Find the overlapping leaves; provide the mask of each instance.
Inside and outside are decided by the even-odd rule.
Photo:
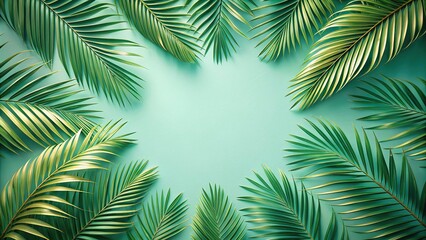
[[[243,16],[243,12],[252,14],[250,7],[246,1],[238,0],[207,0],[203,1],[197,0],[191,7],[189,11],[191,15],[190,21],[201,33],[200,37],[204,42],[203,46],[206,50],[206,52],[213,48],[213,57],[216,63],[220,63],[230,57],[233,51],[235,52],[238,45],[238,43],[234,36],[235,32],[245,37],[245,34],[241,31],[239,26],[237,26],[236,20],[247,25],[250,25]]]
[[[29,139],[43,146],[51,144],[59,141],[63,141],[65,136],[71,136],[81,128],[85,134],[94,126],[91,120],[95,111],[86,107],[93,105],[88,101],[89,98],[81,97],[77,100],[73,99],[80,91],[75,88],[72,80],[55,83],[49,83],[53,73],[41,74],[43,67],[42,63],[31,64],[29,58],[23,58],[23,52],[18,52],[0,61],[0,145],[12,151],[23,150],[29,150],[28,143]],[[0,52],[3,52],[4,43],[0,47]]]
[[[115,0],[116,4],[124,13],[128,19],[142,35],[151,41],[160,46],[167,51],[180,60],[186,62],[196,62],[198,57],[199,47],[197,44],[197,39],[194,35],[195,33],[188,23],[186,23],[187,17],[184,7],[179,0]]]
[[[3,189],[0,196],[0,238],[22,239],[38,237],[47,239],[42,231],[47,229],[55,231],[60,229],[45,219],[72,218],[71,214],[62,209],[67,206],[72,206],[73,204],[57,193],[64,192],[80,192],[76,185],[89,181],[75,174],[79,170],[86,170],[104,169],[103,164],[108,163],[118,148],[122,147],[130,142],[125,136],[114,136],[121,127],[114,123],[101,128],[93,128],[85,137],[79,132],[70,139],[55,146],[49,147],[33,160],[29,161],[17,171]]]
[[[280,239],[284,236],[289,239],[322,239],[320,231],[321,225],[321,216],[319,204],[312,196],[308,196],[307,192],[304,186],[299,191],[295,182],[290,183],[284,173],[280,172],[279,180],[268,167],[264,167],[266,178],[263,178],[260,174],[255,173],[257,179],[247,179],[253,186],[243,186],[243,188],[253,195],[245,196],[239,199],[250,204],[250,206],[242,210],[249,219],[248,222],[252,223],[254,227],[250,229],[255,233],[254,239]]]
[[[315,31],[320,29],[324,21],[332,12],[334,5],[332,0],[282,0],[280,1],[268,1],[253,10],[256,16],[253,20],[256,24],[253,29],[258,31],[253,38],[258,38],[262,37],[257,46],[264,45],[259,55],[262,59],[271,60],[275,60],[282,56],[302,43],[302,39],[307,43],[313,36]]]
[[[185,214],[188,207],[185,201],[182,200],[182,194],[180,194],[171,200],[170,189],[165,195],[163,191],[160,196],[158,192],[153,198],[152,196],[148,203],[144,204],[141,215],[137,215],[137,220],[134,225],[134,229],[128,234],[129,238],[133,240],[146,239],[157,240],[168,239],[172,238],[182,232],[186,228],[185,223]]]
[[[0,14],[15,31],[33,48],[37,51],[45,62],[51,64],[54,59],[55,48],[58,52],[59,57],[69,75],[74,75],[80,84],[86,85],[93,91],[99,94],[101,92],[110,100],[123,105],[130,102],[132,98],[139,98],[139,77],[123,67],[123,64],[127,66],[140,66],[135,63],[121,58],[125,56],[135,56],[136,54],[116,49],[117,46],[124,47],[133,47],[138,45],[125,39],[111,37],[111,35],[121,31],[119,26],[121,22],[108,10],[109,4],[99,3],[94,0],[68,0],[64,1],[48,0],[32,0],[26,1],[0,0]]]
[[[289,166],[292,171],[296,171],[301,174],[309,190],[313,190],[325,201],[331,202],[338,209],[338,213],[342,214],[345,221],[349,222],[351,227],[357,227],[357,231],[371,237],[384,239],[397,238],[407,238],[420,239],[426,237],[425,211],[426,201],[424,189],[420,192],[413,172],[405,156],[401,162],[401,169],[390,153],[389,163],[386,162],[379,143],[376,138],[371,145],[369,138],[364,132],[362,137],[356,130],[356,147],[352,146],[350,141],[340,128],[330,123],[322,121],[318,124],[308,121],[313,130],[301,127],[306,136],[295,136],[290,142],[294,147],[287,150],[290,161]]]
[[[426,89],[426,80],[419,80],[418,84],[412,82],[408,82],[386,77],[383,79],[374,79],[373,81],[365,82],[365,86],[360,87],[364,95],[354,95],[355,102],[361,105],[358,109],[373,112],[367,116],[359,119],[361,120],[378,122],[378,125],[371,127],[371,129],[381,130],[386,129],[397,129],[401,131],[384,141],[403,141],[394,148],[401,148],[417,160],[426,160],[426,97],[424,89]]]
[[[225,194],[223,189],[218,186],[209,185],[209,190],[207,191],[203,189],[203,191],[199,205],[197,206],[196,213],[193,220],[193,228],[194,232],[192,239],[196,240],[200,239],[215,239],[222,240],[233,239],[237,240],[242,239],[246,236],[246,228],[243,220],[230,202]]]
[[[342,89],[347,83],[362,73],[368,72],[376,68],[383,60],[388,61],[394,58],[401,50],[409,45],[425,32],[425,4],[423,0],[356,0],[351,2],[334,16],[322,31],[326,33],[315,45],[309,55],[305,66],[292,81],[290,94],[294,102],[293,107],[298,105],[302,110]]]
[[[112,172],[98,172],[97,176],[93,179],[94,182],[81,188],[82,192],[78,192],[68,196],[69,200],[76,204],[78,208],[70,209],[74,218],[61,221],[61,233],[57,232],[51,239],[97,239],[125,232],[132,226],[131,218],[138,213],[138,206],[157,177],[157,173],[156,168],[147,168],[148,161],[137,161],[120,167]]]

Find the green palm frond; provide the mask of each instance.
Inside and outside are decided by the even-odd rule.
[[[91,98],[81,98],[78,100],[71,99],[81,91],[73,89],[74,85],[71,80],[52,84],[47,83],[53,74],[53,72],[42,75],[39,74],[44,64],[32,64],[28,63],[28,58],[23,58],[19,59],[23,52],[19,52],[8,57],[0,62],[0,145],[14,152],[18,150],[29,150],[27,140],[23,136],[42,146],[50,145],[64,139],[63,133],[67,136],[71,136],[81,128],[85,134],[94,126],[90,119],[96,111],[88,109],[92,104],[88,100]],[[0,51],[6,45],[0,45]]]
[[[260,30],[252,37],[255,38],[263,37],[256,46],[264,45],[259,55],[264,60],[275,60],[282,56],[293,48],[294,49],[301,44],[301,38],[307,43],[313,36],[315,31],[321,28],[325,20],[331,13],[334,8],[333,0],[281,0],[279,1],[270,1],[258,7],[253,10],[256,16],[253,20],[257,23],[252,30]]]
[[[69,197],[70,202],[75,202],[78,208],[73,208],[72,214],[76,218],[63,220],[60,226],[62,233],[58,232],[50,239],[96,239],[125,232],[132,226],[131,218],[138,213],[137,206],[145,196],[147,192],[157,178],[157,174],[156,167],[147,169],[148,161],[137,161],[120,167],[112,172],[102,172],[95,177],[94,182],[86,187],[80,188],[85,192],[78,192]]]
[[[292,184],[281,170],[279,180],[268,167],[264,167],[264,171],[266,178],[255,172],[256,179],[246,178],[252,186],[243,186],[243,188],[253,195],[241,197],[239,199],[252,205],[241,210],[247,214],[244,214],[254,226],[251,230],[255,233],[254,239],[283,239],[283,235],[287,239],[322,239],[320,232],[321,216],[319,202],[315,201],[313,197],[309,196],[304,186],[299,190],[293,180]]]
[[[0,13],[12,28],[33,48],[39,53],[44,61],[52,63],[56,48],[60,59],[69,75],[74,75],[80,84],[84,85],[97,94],[101,92],[110,100],[123,105],[140,96],[138,92],[140,78],[130,71],[125,69],[122,65],[131,66],[140,66],[130,61],[123,59],[122,56],[138,56],[126,51],[117,50],[116,47],[134,47],[139,45],[128,40],[117,38],[113,38],[113,34],[123,30],[113,27],[121,23],[116,16],[108,11],[110,4],[98,3],[94,0],[57,1],[53,0],[34,0],[26,1],[2,0],[0,6]]]
[[[179,234],[186,228],[185,223],[185,214],[188,208],[186,201],[182,201],[182,194],[180,194],[172,200],[170,194],[170,189],[165,196],[163,191],[160,196],[157,192],[155,198],[151,197],[150,201],[142,207],[142,215],[137,215],[137,221],[134,228],[128,235],[131,240],[149,239],[150,240],[163,240],[169,239]]]
[[[55,225],[47,222],[45,218],[72,218],[73,216],[61,208],[73,204],[57,194],[61,192],[76,192],[81,191],[73,185],[89,181],[87,179],[75,175],[75,172],[96,169],[104,169],[103,164],[109,162],[109,158],[115,155],[117,149],[126,145],[131,141],[125,135],[114,137],[115,133],[122,127],[116,123],[107,125],[101,128],[94,128],[84,137],[79,132],[69,140],[46,149],[35,159],[27,162],[24,166],[20,168],[2,190],[0,197],[0,239],[8,238],[13,239],[27,239],[31,237],[39,237],[47,240],[45,235],[40,232],[44,229],[59,230]]]
[[[186,23],[187,15],[184,10],[184,6],[182,6],[179,0],[116,0],[116,5],[120,7],[128,19],[142,35],[154,43],[160,46],[177,58],[182,61],[191,63],[196,62],[198,58],[197,55],[199,52],[199,47],[196,43],[197,38],[194,36],[194,32],[190,25]]]
[[[387,164],[377,138],[372,144],[364,131],[362,137],[356,130],[356,147],[352,146],[350,141],[340,128],[330,123],[319,120],[319,124],[308,121],[313,130],[300,127],[307,136],[296,136],[290,141],[295,147],[288,150],[290,162],[289,166],[292,171],[299,171],[306,185],[311,186],[307,189],[316,191],[319,197],[337,207],[338,211],[356,232],[363,233],[375,238],[389,239],[391,238],[400,239],[404,238],[417,239],[426,237],[426,228],[424,207],[426,203],[423,196],[426,192],[420,194],[415,177],[405,155],[401,162],[401,168],[396,164],[391,153]]]
[[[303,110],[319,100],[323,100],[341,89],[349,82],[361,73],[366,73],[376,68],[384,59],[388,61],[394,58],[402,49],[407,47],[420,36],[425,33],[425,0],[356,0],[351,2],[334,16],[322,31],[327,32],[315,45],[308,57],[305,66],[292,81],[290,94],[294,102],[293,107],[297,105]]]
[[[206,240],[208,239],[223,240],[234,239],[232,240],[244,239],[246,235],[246,228],[243,220],[230,202],[225,194],[223,189],[218,186],[209,185],[209,190],[208,192],[203,189],[203,193],[199,204],[196,209],[196,214],[193,220],[193,227],[194,233],[191,239],[198,240]]]
[[[245,1],[239,0],[197,0],[191,7],[189,11],[191,14],[190,22],[201,32],[200,38],[204,41],[203,46],[207,53],[213,47],[213,57],[216,63],[221,63],[223,59],[227,60],[236,50],[238,43],[234,36],[235,33],[245,36],[244,34],[237,25],[236,20],[247,25],[250,25],[241,13],[244,12],[252,14],[249,6]]]
[[[370,82],[365,82],[365,86],[359,87],[363,92],[363,95],[354,95],[354,101],[361,105],[358,109],[375,112],[359,119],[364,121],[385,122],[370,128],[379,130],[386,129],[397,129],[401,132],[384,141],[402,140],[407,139],[402,143],[394,147],[397,148],[402,148],[412,156],[419,160],[426,160],[426,96],[424,90],[426,87],[426,80],[419,80],[422,81],[418,84],[385,77],[385,81],[377,78]]]

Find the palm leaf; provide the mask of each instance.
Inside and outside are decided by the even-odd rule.
[[[207,52],[213,47],[213,57],[216,63],[221,63],[223,59],[227,60],[231,56],[232,51],[236,52],[236,47],[238,43],[234,36],[235,33],[245,36],[243,32],[240,30],[235,21],[236,20],[245,24],[249,25],[241,13],[242,12],[252,13],[251,12],[250,8],[245,1],[239,0],[198,0],[191,6],[190,10],[191,16],[190,20],[196,27],[198,31],[202,31],[200,37],[204,42],[203,48],[205,48]]]
[[[256,179],[246,178],[252,186],[243,186],[243,188],[253,195],[241,197],[239,199],[252,205],[241,210],[247,214],[245,215],[254,226],[251,230],[255,233],[254,238],[259,239],[322,239],[320,232],[321,216],[319,204],[312,196],[309,196],[304,186],[299,191],[295,182],[290,182],[281,170],[279,180],[268,167],[264,167],[264,171],[266,178],[255,172]]]
[[[301,109],[309,107],[317,101],[325,99],[341,89],[349,82],[361,73],[366,73],[376,68],[384,58],[388,61],[394,58],[401,50],[409,45],[425,32],[424,20],[425,12],[425,5],[424,0],[354,0],[338,12],[322,31],[328,32],[315,44],[314,48],[309,54],[305,66],[292,81],[291,90],[289,95],[293,95],[294,106],[298,104]]]
[[[426,160],[426,97],[424,90],[426,87],[426,80],[421,80],[420,84],[384,77],[386,81],[379,79],[375,79],[371,82],[365,82],[365,86],[359,88],[365,94],[361,95],[354,95],[355,102],[361,105],[358,109],[375,112],[365,117],[360,118],[359,120],[379,122],[377,121],[385,122],[370,128],[373,129],[397,129],[401,131],[397,134],[384,141],[389,141],[407,139],[402,143],[394,147],[397,148],[403,148],[407,152],[411,152],[410,156],[416,157],[419,160]]]
[[[0,13],[12,28],[33,48],[39,53],[44,61],[51,63],[54,58],[55,46],[58,51],[59,57],[69,75],[74,75],[80,84],[85,85],[98,95],[101,91],[109,100],[117,102],[122,105],[130,101],[131,97],[138,98],[139,77],[126,69],[122,65],[140,66],[121,57],[135,54],[115,49],[116,46],[124,47],[131,46],[137,46],[137,44],[128,40],[111,37],[114,33],[122,31],[120,28],[114,27],[121,23],[116,16],[108,11],[109,5],[104,3],[97,3],[93,0],[60,1],[52,0],[34,0],[26,1],[2,0],[0,6]]]
[[[137,206],[145,196],[147,192],[157,178],[157,172],[155,167],[146,169],[148,161],[138,161],[121,167],[112,172],[102,172],[95,178],[95,182],[86,188],[82,188],[84,192],[78,192],[69,197],[70,202],[75,202],[79,208],[72,208],[74,219],[66,219],[61,222],[61,229],[63,233],[56,232],[52,239],[96,239],[125,232],[133,225],[130,220],[138,211]],[[85,191],[91,193],[86,195]]]
[[[122,127],[115,124],[109,124],[102,128],[94,128],[84,137],[79,132],[70,139],[55,146],[52,146],[43,151],[38,157],[33,160],[28,162],[16,172],[9,182],[4,187],[0,196],[0,239],[8,238],[15,239],[26,239],[32,237],[39,237],[47,239],[45,235],[41,233],[40,229],[50,229],[59,230],[53,225],[47,222],[44,218],[69,218],[73,216],[62,209],[65,205],[73,205],[57,193],[66,192],[78,192],[79,190],[69,183],[78,183],[87,182],[88,180],[82,177],[76,176],[74,173],[82,170],[103,169],[103,163],[109,162],[109,158],[114,155],[117,148],[122,147],[130,142],[126,135],[122,136],[114,137],[114,134]]]
[[[185,223],[185,214],[188,207],[185,201],[182,200],[182,194],[180,194],[171,201],[170,190],[168,190],[166,195],[162,192],[160,196],[157,192],[155,198],[151,197],[150,201],[142,207],[142,215],[137,215],[137,221],[134,228],[128,235],[129,239],[136,240],[143,239],[158,240],[169,239],[179,234],[186,228]]]
[[[200,239],[207,240],[222,240],[232,239],[234,240],[243,239],[246,235],[246,228],[243,220],[233,206],[229,201],[222,188],[215,185],[209,185],[209,192],[206,192],[203,188],[203,193],[199,204],[196,209],[196,214],[193,220],[193,228],[194,232],[192,239],[196,240]]]
[[[317,191],[320,197],[338,207],[338,212],[344,216],[344,220],[349,222],[354,231],[371,235],[372,238],[394,239],[405,238],[417,239],[426,237],[426,228],[424,207],[426,203],[424,197],[418,191],[415,177],[405,155],[401,163],[402,167],[398,169],[391,152],[388,165],[382,152],[381,147],[376,138],[372,145],[364,131],[362,139],[359,133],[355,130],[356,140],[356,147],[352,147],[351,143],[341,129],[330,123],[319,121],[318,125],[312,122],[308,121],[314,131],[301,127],[307,136],[294,136],[294,140],[290,141],[295,147],[287,150],[291,161],[289,165],[292,171],[298,171],[303,177],[305,184],[312,184],[309,190]]]
[[[279,1],[271,1],[256,8],[252,11],[257,15],[253,20],[257,23],[253,30],[259,30],[252,38],[256,38],[263,37],[256,46],[264,45],[259,55],[264,60],[275,60],[282,56],[293,48],[294,49],[301,44],[301,37],[307,43],[313,36],[315,31],[321,28],[325,19],[329,16],[333,9],[334,5],[332,0],[283,0]]]
[[[91,98],[82,98],[74,100],[80,91],[75,89],[71,80],[52,84],[48,83],[54,72],[42,75],[39,74],[44,64],[30,64],[28,58],[24,58],[20,57],[24,52],[18,52],[0,62],[0,145],[14,152],[17,150],[29,150],[27,142],[23,135],[27,138],[42,146],[50,145],[64,139],[63,135],[70,136],[82,129],[85,134],[94,126],[90,119],[96,111],[86,108],[93,104],[87,101]],[[0,51],[5,45],[0,45]]]
[[[180,60],[186,62],[196,62],[198,58],[196,53],[199,53],[199,46],[195,44],[196,38],[189,24],[184,21],[187,17],[186,13],[183,12],[184,6],[180,5],[179,0],[116,0],[116,5],[120,7],[128,19],[142,35],[154,43],[160,46],[167,51]]]

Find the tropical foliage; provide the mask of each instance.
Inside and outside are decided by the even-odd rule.
[[[244,36],[245,35],[240,29],[235,22],[236,20],[249,26],[249,24],[242,14],[242,12],[252,14],[250,7],[246,2],[250,2],[252,1],[234,0],[207,0],[205,1],[196,1],[191,7],[189,11],[191,16],[190,20],[197,30],[201,32],[200,38],[204,41],[203,47],[208,51],[213,47],[213,57],[216,63],[221,63],[223,59],[228,59],[235,50],[238,43],[234,36],[234,32]]]
[[[187,16],[184,5],[180,5],[180,0],[116,0],[116,5],[121,9],[128,19],[142,35],[151,41],[160,46],[167,51],[180,60],[186,62],[196,62],[198,58],[197,55],[199,52],[199,47],[197,43],[197,37],[195,37],[195,33],[187,22]]]
[[[315,31],[320,29],[334,8],[334,4],[332,0],[282,0],[280,1],[267,1],[263,4],[257,4],[260,5],[252,10],[256,15],[252,20],[257,23],[253,29],[258,31],[252,38],[258,38],[262,37],[257,46],[264,45],[259,55],[260,59],[271,60],[276,60],[292,49],[294,49],[301,44],[302,39],[307,43],[313,36]]]
[[[399,80],[387,77],[383,77],[384,80],[377,78],[369,82],[365,82],[364,86],[359,87],[363,94],[359,95],[354,95],[354,99],[360,106],[355,109],[375,112],[365,117],[360,118],[360,120],[368,121],[381,122],[380,124],[372,127],[370,129],[382,130],[383,129],[397,129],[401,132],[384,141],[389,141],[398,140],[403,142],[394,147],[401,148],[412,156],[419,160],[426,160],[426,96],[424,90],[426,87],[426,80],[419,80],[419,83],[409,82]]]
[[[251,230],[255,233],[254,239],[279,239],[284,236],[289,239],[323,239],[320,232],[321,226],[321,213],[318,201],[311,196],[308,196],[307,192],[304,186],[299,190],[294,181],[291,184],[284,173],[280,172],[279,180],[268,167],[264,167],[266,179],[257,173],[255,173],[257,179],[247,179],[253,186],[242,186],[253,196],[244,196],[239,199],[250,204],[250,206],[242,210],[254,226]]]
[[[212,186],[210,183],[208,192],[204,189],[193,220],[193,227],[194,233],[191,239],[197,240],[215,239],[222,240],[233,239],[237,240],[242,239],[246,236],[246,228],[243,220],[230,202],[225,194],[223,189],[216,185]]]
[[[75,90],[73,82],[71,80],[54,83],[49,83],[49,79],[53,78],[54,72],[42,74],[44,67],[42,63],[30,63],[30,58],[23,58],[24,52],[18,52],[0,61],[0,145],[13,152],[20,150],[29,150],[28,143],[29,139],[40,145],[44,146],[63,141],[65,137],[69,137],[81,129],[86,133],[94,126],[91,120],[95,111],[87,108],[92,105],[89,98],[78,96],[79,90]],[[4,51],[4,47],[8,45],[4,43],[0,45],[0,52]]]
[[[313,191],[324,201],[330,202],[350,225],[357,228],[357,232],[365,234],[369,237],[387,239],[420,239],[426,237],[425,210],[426,202],[425,194],[426,184],[423,184],[423,191],[419,191],[413,171],[405,155],[402,157],[402,161],[395,161],[391,151],[388,164],[376,138],[372,144],[364,131],[361,135],[355,130],[356,147],[352,146],[350,141],[340,128],[330,123],[319,120],[318,124],[308,121],[313,130],[301,127],[306,136],[295,136],[290,142],[294,147],[287,150],[290,161],[288,167],[293,171],[297,171],[309,189]]]
[[[147,168],[147,161],[139,161],[113,168],[108,164],[124,147],[133,142],[127,134],[116,136],[122,125],[118,123],[110,123],[102,127],[94,127],[96,116],[90,98],[80,96],[73,80],[53,82],[53,73],[43,70],[45,64],[52,69],[56,52],[68,75],[75,77],[78,83],[122,106],[139,97],[140,79],[130,68],[141,66],[130,59],[140,56],[127,50],[140,45],[127,39],[115,37],[126,24],[111,8],[114,4],[88,0],[30,0],[24,1],[0,0],[0,17],[39,54],[44,63],[33,63],[20,51],[0,60],[0,146],[13,152],[30,149],[32,142],[48,148],[19,169],[0,192],[0,239],[93,239],[126,236],[131,239],[170,239],[185,231],[187,204],[181,193],[172,199],[170,191],[158,193],[145,202],[148,190],[158,178],[156,168]],[[264,166],[264,176],[255,172],[255,178],[248,178],[249,186],[242,187],[249,193],[239,199],[248,206],[243,209],[251,233],[258,239],[347,239],[354,234],[367,238],[396,239],[426,239],[426,185],[423,179],[416,179],[408,157],[426,160],[425,79],[415,83],[384,77],[366,83],[354,97],[358,109],[370,112],[360,120],[378,122],[371,130],[396,129],[401,132],[384,141],[401,141],[394,147],[403,149],[401,157],[394,157],[392,150],[387,161],[379,140],[355,129],[355,139],[351,139],[336,125],[319,119],[317,124],[308,120],[310,128],[300,127],[304,135],[294,135],[287,150],[288,170],[297,175],[292,180],[282,170],[278,176]],[[276,60],[305,42],[309,42],[317,32],[319,40],[313,45],[302,70],[292,81],[290,93],[295,105],[303,109],[332,95],[358,76],[370,72],[384,61],[389,61],[425,33],[425,0],[355,0],[345,3],[329,0],[288,0],[266,1],[218,0],[159,0],[113,0],[115,6],[143,36],[184,62],[198,62],[200,54],[212,51],[215,62],[219,63],[231,57],[238,47],[237,34],[246,37],[246,25],[254,24],[253,38],[260,39],[257,46],[262,46],[259,57],[266,60]],[[210,184],[208,190],[204,189],[192,223],[192,239],[243,239],[248,237],[245,221],[219,186]],[[323,207],[331,209],[331,218],[320,216]],[[336,4],[345,6],[333,14]],[[9,45],[0,42],[1,53]]]
[[[327,32],[315,44],[307,59],[305,66],[292,81],[290,94],[294,102],[294,106],[299,105],[302,110],[320,100],[323,100],[342,88],[361,73],[365,73],[374,69],[384,60],[388,61],[394,58],[401,50],[409,45],[425,32],[424,18],[425,14],[425,2],[421,0],[356,0],[351,2],[334,16],[320,32]]]
[[[152,168],[146,169],[148,161],[137,161],[121,167],[112,172],[98,172],[97,176],[93,179],[93,183],[81,187],[79,192],[75,192],[68,197],[71,201],[79,207],[70,208],[73,218],[61,221],[60,227],[61,231],[50,237],[50,239],[98,239],[110,235],[115,235],[127,231],[132,225],[131,218],[138,213],[138,206],[157,177],[157,173],[156,168]]]
[[[182,200],[182,194],[178,194],[172,201],[169,189],[165,195],[163,191],[160,196],[158,192],[155,197],[151,197],[150,201],[143,206],[142,210],[142,214],[137,216],[137,220],[133,231],[129,232],[129,239],[135,240],[144,239],[160,240],[161,239],[169,239],[179,234],[186,228],[185,221],[185,214],[188,207],[185,201]]]
[[[85,137],[79,132],[67,141],[54,146],[49,147],[33,160],[29,161],[17,171],[3,189],[0,196],[0,239],[6,238],[15,239],[25,239],[31,237],[38,237],[46,239],[46,235],[42,234],[40,228],[59,231],[54,222],[45,219],[73,218],[74,216],[62,209],[66,206],[74,206],[73,203],[59,195],[60,192],[77,192],[81,191],[75,186],[79,183],[89,182],[89,180],[75,174],[82,169],[86,171],[104,169],[104,164],[110,162],[111,157],[115,155],[115,151],[131,142],[126,135],[114,136],[121,126],[116,123],[107,125],[101,128],[93,128]]]
[[[85,85],[94,92],[98,93],[102,92],[109,100],[114,101],[122,105],[139,96],[139,77],[121,65],[140,66],[130,60],[124,60],[121,56],[137,56],[129,52],[115,49],[116,46],[124,47],[129,46],[133,47],[138,45],[126,39],[112,38],[111,34],[121,32],[119,25],[121,21],[112,13],[108,11],[109,5],[104,3],[99,3],[93,0],[60,1],[48,0],[32,0],[28,1],[0,0],[0,16],[33,48],[38,52],[43,60],[51,65],[54,59],[55,48],[61,61],[69,75],[74,75],[80,84]]]

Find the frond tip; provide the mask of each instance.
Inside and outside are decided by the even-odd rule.
[[[213,58],[216,63],[220,63],[224,60],[227,60],[236,49],[238,43],[234,36],[235,33],[245,37],[244,34],[236,22],[237,21],[247,25],[249,25],[242,13],[251,13],[251,10],[249,6],[245,1],[239,0],[204,0],[202,1],[196,1],[191,7],[189,11],[191,15],[190,22],[196,27],[197,31],[201,32],[200,38],[204,41],[203,47],[207,52],[213,47]]]
[[[294,103],[292,107],[298,105],[302,109],[307,108],[316,102],[326,99],[342,88],[361,73],[366,73],[376,68],[384,59],[388,61],[394,58],[402,49],[407,47],[420,36],[425,33],[425,0],[356,0],[351,2],[334,16],[322,31],[327,33],[315,43],[314,48],[309,54],[304,67],[292,81],[290,94]]]
[[[275,60],[300,45],[303,39],[306,42],[312,39],[315,31],[320,29],[324,23],[324,19],[328,18],[334,8],[333,0],[282,0],[280,1],[270,1],[258,7],[253,10],[256,16],[253,20],[256,24],[252,29],[257,31],[253,38],[262,38],[256,46],[264,45],[259,55],[262,60]]]
[[[243,220],[241,217],[229,201],[227,196],[225,194],[223,189],[218,186],[209,185],[209,190],[208,192],[203,189],[203,193],[199,205],[197,206],[196,213],[193,220],[193,227],[194,233],[191,239],[198,240],[209,239],[226,240],[230,239],[237,240],[243,239],[246,235],[246,228]]]
[[[170,191],[169,189],[165,195],[164,192],[158,193],[147,202],[142,209],[142,214],[137,216],[137,221],[135,222],[133,230],[128,233],[129,239],[134,240],[144,239],[161,240],[166,240],[172,238],[182,232],[186,228],[185,223],[185,214],[188,208],[186,201],[182,200],[182,194],[180,194],[171,200]]]

